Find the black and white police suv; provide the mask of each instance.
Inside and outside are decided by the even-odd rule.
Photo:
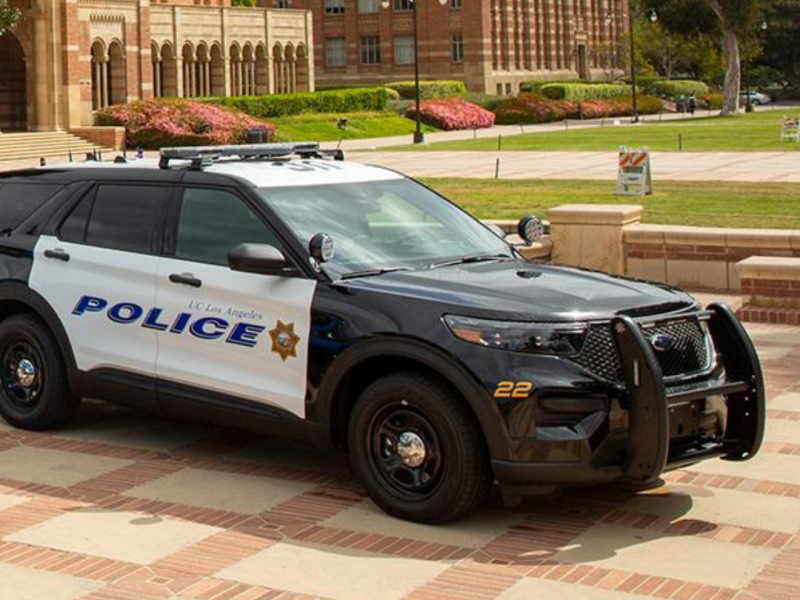
[[[294,437],[348,451],[372,499],[389,514],[431,524],[454,520],[477,506],[497,481],[508,495],[520,496],[531,486],[590,484],[619,481],[639,489],[659,485],[661,472],[715,457],[736,461],[751,458],[760,447],[764,424],[764,385],[754,346],[729,308],[715,303],[704,310],[689,295],[672,288],[597,273],[527,262],[501,237],[428,188],[393,171],[331,159],[314,144],[163,150],[160,162],[89,163],[12,172],[0,175],[0,412],[11,425],[37,430],[64,426],[85,396],[185,417]],[[521,232],[529,237],[537,222],[526,219]]]

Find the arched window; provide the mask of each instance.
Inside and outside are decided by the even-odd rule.
[[[173,46],[169,43],[165,43],[161,49],[161,60],[160,64],[161,80],[161,97],[178,97],[178,71],[177,58]]]
[[[194,48],[190,43],[186,43],[183,48],[182,52],[183,66],[183,97],[197,97],[197,93]]]
[[[296,56],[295,60],[296,64],[296,78],[295,91],[310,91],[311,85],[309,77],[310,71],[308,61],[308,54],[305,45],[299,44],[296,51]]]
[[[224,59],[222,49],[219,44],[215,44],[211,47],[210,56],[210,69],[211,73],[210,80],[212,96],[223,96],[225,92],[224,77],[225,79]]]
[[[243,68],[239,46],[236,44],[231,45],[229,53],[230,57],[230,92],[232,96],[239,96],[243,95],[243,88],[242,84],[243,78]]]
[[[108,60],[108,70],[109,96],[108,101],[109,105],[118,104],[122,104],[127,102],[127,80],[124,54],[122,44],[118,41],[114,41],[109,45]]]
[[[109,105],[109,100],[110,96],[108,78],[108,59],[105,44],[100,40],[96,40],[91,47],[92,81],[92,106],[93,110],[98,110]]]

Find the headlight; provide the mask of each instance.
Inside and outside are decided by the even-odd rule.
[[[463,341],[487,347],[512,351],[564,355],[576,354],[580,351],[588,329],[586,323],[536,323],[487,320],[450,315],[443,318],[452,333]]]

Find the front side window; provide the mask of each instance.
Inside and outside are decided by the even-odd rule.
[[[331,14],[343,14],[345,9],[344,6],[344,0],[325,0],[325,13],[330,15]]]
[[[395,64],[400,65],[408,65],[414,63],[414,40],[413,36],[396,36],[394,40]]]
[[[59,191],[63,186],[59,184],[39,184],[5,183],[0,186],[0,235],[8,234],[15,229]]]
[[[360,42],[360,58],[362,64],[367,65],[379,64],[381,62],[380,49],[380,40],[378,36],[362,36]]]
[[[260,188],[260,193],[286,223],[305,248],[315,233],[326,232],[333,237],[335,250],[333,259],[322,266],[334,280],[347,273],[386,268],[423,268],[439,262],[470,256],[512,255],[508,245],[480,223],[431,190],[409,179],[394,179],[383,181],[275,188]]]
[[[145,254],[153,252],[153,244],[159,227],[162,210],[169,194],[169,188],[153,186],[144,186],[113,184],[97,186],[97,190],[83,198],[61,225],[58,238],[68,242],[83,243],[97,247]]]
[[[190,261],[227,266],[229,251],[238,245],[244,243],[260,243],[281,247],[276,237],[258,216],[235,194],[221,190],[194,188],[184,190],[175,244],[175,258]]]
[[[345,38],[327,38],[325,44],[326,66],[346,66],[346,45]]]

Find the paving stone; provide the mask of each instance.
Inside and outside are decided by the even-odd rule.
[[[800,412],[800,393],[785,393],[769,401],[768,406],[769,409],[782,410],[787,411]]]
[[[7,540],[33,545],[147,565],[187,547],[221,531],[214,527],[139,513],[107,511],[96,509],[79,509],[8,536]]]
[[[431,580],[446,570],[451,565],[434,561],[419,560],[354,551],[324,546],[297,544],[282,542],[220,572],[216,576],[246,583],[341,600],[399,600],[416,588]]]
[[[130,461],[94,455],[19,446],[0,453],[0,478],[48,485],[68,487],[89,479],[97,477],[132,464]]]
[[[773,454],[762,452],[751,460],[743,462],[724,461],[718,459],[701,462],[690,467],[690,471],[703,473],[755,479],[800,485],[800,457],[796,456]]]
[[[0,563],[0,597],[4,600],[75,600],[101,587],[105,584],[57,573],[52,573],[38,569],[28,568]]]
[[[12,507],[23,503],[28,501],[30,499],[23,496],[16,496],[8,494],[0,493],[0,511],[5,510]]]
[[[615,591],[611,591],[589,587],[584,585],[575,585],[544,579],[525,578],[520,580],[500,595],[496,600],[633,600],[640,599],[641,596]]]
[[[187,468],[180,471],[134,488],[125,493],[129,496],[190,505],[220,510],[251,514],[256,514],[267,510],[313,488],[311,484],[272,478]]]
[[[739,588],[746,586],[777,554],[776,550],[720,542],[703,538],[688,536],[672,536],[652,531],[606,524],[597,524],[573,540],[569,547],[555,554],[553,560],[575,564],[587,564],[601,567],[685,580],[712,585]]]
[[[767,441],[784,443],[789,444],[794,444],[800,446],[800,421],[793,421],[777,419],[769,419],[765,431],[765,440]]]
[[[714,488],[706,488],[675,484],[637,495],[625,504],[625,510],[656,515],[674,521],[691,519],[716,524],[721,524],[793,534],[800,530],[800,499],[785,497],[761,495],[756,502],[752,502],[752,495],[744,492]]]

